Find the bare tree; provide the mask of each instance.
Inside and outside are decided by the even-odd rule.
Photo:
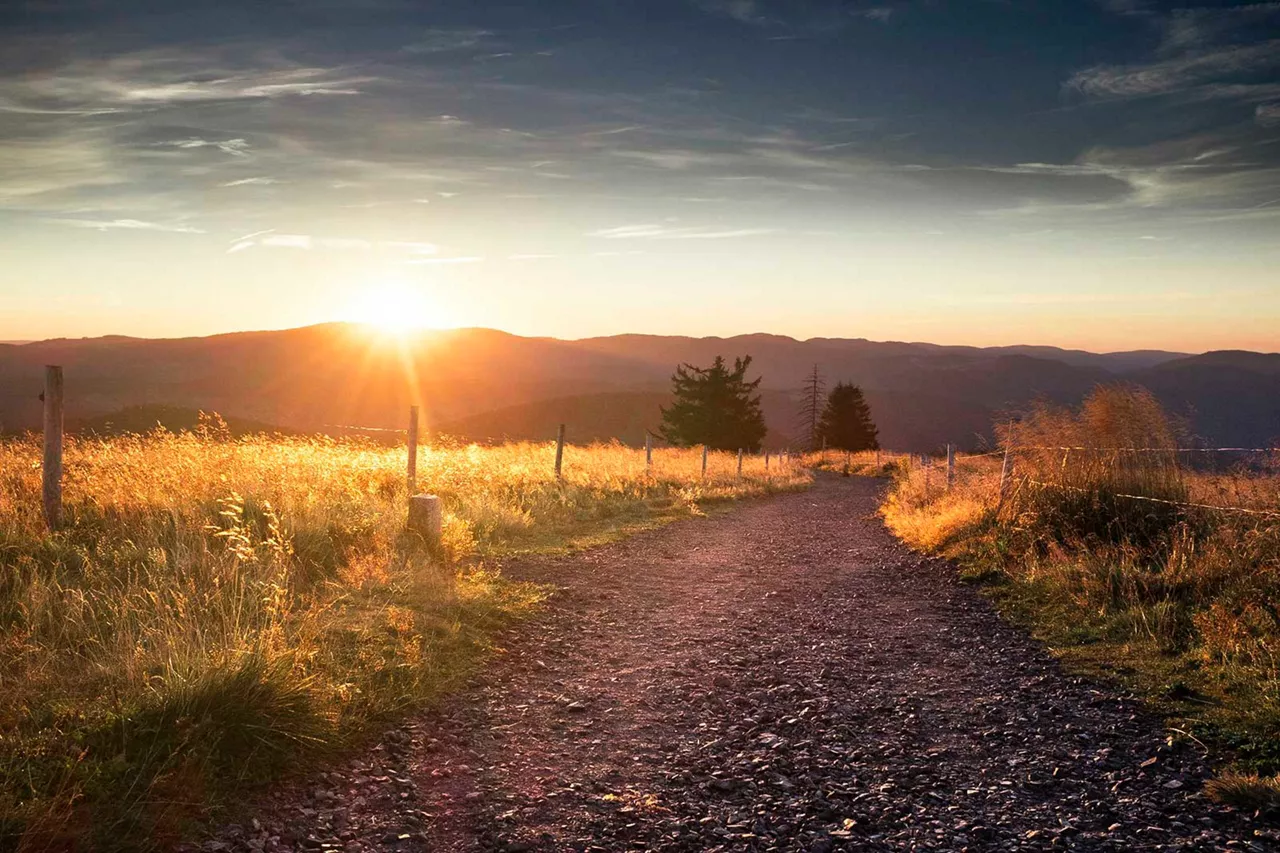
[[[803,442],[812,450],[818,449],[821,441],[819,427],[825,403],[825,382],[819,370],[819,366],[815,364],[811,373],[806,378],[802,386],[798,419],[798,428]]]

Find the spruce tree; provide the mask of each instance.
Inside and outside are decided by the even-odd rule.
[[[663,408],[660,433],[664,439],[678,446],[705,445],[715,450],[758,452],[767,431],[760,405],[760,397],[756,392],[761,380],[747,381],[745,377],[752,357],[736,358],[732,371],[727,367],[723,357],[717,356],[710,368],[701,368],[688,364],[679,365],[672,378],[675,401],[672,406]]]
[[[827,447],[855,452],[879,449],[878,431],[872,419],[870,409],[860,388],[855,385],[841,382],[837,384],[830,394],[818,424],[818,441],[825,439]]]

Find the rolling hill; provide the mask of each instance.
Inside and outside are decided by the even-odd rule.
[[[981,348],[829,338],[804,340],[761,334],[722,338],[626,335],[571,341],[518,336],[482,328],[426,332],[401,340],[384,338],[361,326],[331,324],[282,331],[237,333],[199,338],[149,340],[117,336],[0,346],[0,426],[11,432],[39,426],[42,365],[62,364],[66,375],[68,418],[72,421],[99,418],[136,406],[218,411],[230,419],[303,431],[336,431],[345,426],[402,427],[408,405],[421,404],[427,428],[471,438],[550,438],[559,422],[568,423],[573,441],[617,438],[637,444],[657,424],[674,366],[681,361],[704,365],[716,355],[753,355],[774,446],[784,446],[795,429],[793,394],[816,363],[829,382],[854,381],[865,388],[886,447],[927,451],[949,441],[974,447],[989,438],[992,420],[1037,398],[1073,404],[1099,382],[1130,381],[1148,386],[1198,434],[1213,442],[1260,444],[1280,437],[1280,356],[1230,351],[1195,355],[1150,351],[1098,354],[1044,347]]]

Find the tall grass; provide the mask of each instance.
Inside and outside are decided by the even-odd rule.
[[[1230,744],[1249,770],[1280,773],[1280,520],[1280,459],[1254,456],[1247,463],[1191,467],[1180,461],[1177,426],[1145,390],[1125,387],[1097,388],[1077,411],[1041,406],[998,432],[1014,463],[1005,494],[1001,496],[999,455],[960,460],[958,487],[946,492],[936,471],[930,488],[921,469],[901,468],[883,511],[887,525],[912,546],[959,556],[971,576],[1003,583],[1000,595],[1054,645],[1081,660],[1136,673],[1134,680],[1157,700],[1193,698],[1172,709],[1203,737]]]
[[[0,847],[118,849],[162,846],[227,798],[306,760],[354,742],[375,723],[448,691],[483,652],[494,628],[536,606],[542,590],[501,580],[494,559],[519,551],[554,548],[701,511],[709,503],[805,486],[808,474],[749,460],[740,481],[731,457],[714,453],[708,478],[701,478],[701,452],[662,450],[647,474],[642,453],[615,445],[567,449],[563,481],[551,472],[551,445],[426,447],[418,462],[419,486],[442,497],[446,509],[442,543],[430,546],[403,533],[406,495],[404,449],[317,438],[230,438],[213,422],[201,432],[68,441],[65,530],[49,536],[40,521],[39,445],[34,439],[0,442]]]

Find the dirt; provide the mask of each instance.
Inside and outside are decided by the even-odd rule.
[[[1064,674],[1046,650],[1005,622],[943,561],[916,556],[894,541],[874,515],[881,485],[872,479],[824,477],[811,491],[752,503],[720,517],[688,521],[577,555],[511,564],[504,571],[559,587],[547,613],[504,637],[505,649],[468,690],[441,709],[388,733],[376,749],[264,803],[251,823],[227,828],[202,846],[209,850],[475,851],[934,850],[1280,850],[1274,826],[1207,800],[1200,791],[1209,771],[1196,745],[1169,739],[1160,721],[1114,689]]]

